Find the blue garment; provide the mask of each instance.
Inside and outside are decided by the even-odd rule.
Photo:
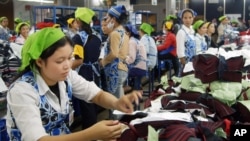
[[[105,66],[104,65],[104,70],[106,78],[107,87],[107,91],[113,94],[116,94],[114,93],[118,92],[119,84],[120,80],[119,75],[118,65],[121,60],[119,58],[115,58],[113,61],[113,62],[110,63]],[[121,39],[120,43],[118,47],[120,48],[122,44],[125,33],[123,30],[117,30],[120,35],[121,35]],[[105,56],[110,53],[110,43],[108,42],[106,47],[105,50]],[[118,93],[117,94],[118,96]]]
[[[45,131],[50,135],[54,136],[62,134],[69,134],[70,132],[69,127],[68,129],[69,115],[70,109],[72,105],[71,101],[72,97],[72,89],[71,84],[67,81],[65,81],[67,87],[67,91],[69,98],[69,99],[66,111],[64,111],[64,113],[57,112],[50,104],[47,99],[45,95],[40,96],[39,109],[40,107],[41,118]],[[34,77],[33,73],[30,71],[26,73],[17,81],[23,81],[28,83],[32,85],[37,92],[37,95],[39,90],[39,89],[35,80]],[[15,117],[13,117],[13,115],[11,111],[10,110],[11,115],[14,125],[12,125],[11,129],[10,138],[11,140],[20,141],[21,141],[21,133],[17,126],[15,122]]]
[[[182,29],[186,34],[187,39],[185,43],[185,51],[186,61],[188,62],[192,61],[193,56],[197,55],[196,54],[196,47],[194,38],[190,37],[195,35],[191,35],[187,33],[184,29]]]

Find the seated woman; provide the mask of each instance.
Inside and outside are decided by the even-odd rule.
[[[30,30],[30,26],[29,24],[25,22],[23,22],[19,23],[16,27],[16,31],[18,36],[17,37],[15,40],[15,43],[22,45],[24,44],[29,35]]]
[[[207,43],[205,39],[205,35],[207,31],[207,28],[204,21],[200,20],[199,20],[195,22],[193,26],[193,28],[195,31],[195,36],[196,50],[196,54],[199,54],[207,50],[208,46],[207,48]]]
[[[174,71],[176,76],[177,74],[178,76],[179,68],[179,62],[177,57],[176,48],[176,37],[174,33],[172,33],[173,29],[173,23],[171,22],[165,22],[162,28],[164,35],[163,35],[165,38],[162,44],[158,46],[157,45],[158,55],[158,59],[161,60],[170,59],[173,65]]]
[[[141,90],[141,81],[142,77],[146,76],[147,68],[147,63],[146,65],[147,58],[147,54],[145,48],[142,43],[140,43],[139,39],[139,35],[137,31],[132,25],[129,24],[125,26],[126,33],[129,37],[129,54],[125,60],[128,65],[129,71],[128,70],[129,85],[133,87],[134,90]]]

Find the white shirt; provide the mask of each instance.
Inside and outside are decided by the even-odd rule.
[[[187,39],[186,35],[186,33],[188,34],[192,35],[192,37],[195,32],[192,27],[191,25],[190,28],[189,28],[184,25],[182,25],[180,29],[177,33],[176,37],[177,49],[177,54],[178,58],[186,57],[185,56],[185,43]],[[186,32],[185,34],[185,30]]]
[[[37,140],[42,137],[47,135],[41,121],[39,105],[40,97],[41,95],[45,95],[47,97],[48,101],[55,110],[59,112],[64,113],[66,109],[66,102],[69,100],[68,95],[66,92],[66,85],[64,81],[58,82],[59,89],[60,93],[60,97],[61,105],[59,104],[59,100],[57,96],[50,90],[48,86],[43,79],[39,74],[35,74],[35,76],[39,91],[39,95],[37,92],[29,83],[21,81],[15,83],[13,87],[9,91],[7,96],[8,104],[8,108],[10,107],[18,127],[22,134],[22,140],[27,141],[33,141]],[[82,77],[77,74],[77,72],[71,70],[68,76],[68,80],[69,80],[72,86],[72,92],[74,96],[80,99],[84,100],[88,102],[100,91],[100,88],[96,86],[95,82],[90,82],[86,80]],[[7,120],[6,124],[8,132],[10,132],[10,128],[13,123],[10,115],[10,111],[8,109],[7,116]]]
[[[140,41],[144,46],[146,50],[147,54],[148,66],[149,69],[153,69],[156,65],[157,61],[157,47],[155,42],[153,38],[150,36],[146,34],[142,36],[140,40]],[[152,55],[149,55],[150,54]],[[153,56],[154,55],[156,56]]]
[[[195,36],[196,50],[196,54],[198,54],[202,53],[202,46],[200,45],[205,44],[207,45],[206,41],[204,36],[202,36],[198,33],[197,32]]]
[[[15,39],[15,43],[22,45],[24,44],[26,39],[21,35],[20,35]]]

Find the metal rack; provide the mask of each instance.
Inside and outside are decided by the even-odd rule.
[[[37,22],[44,22],[49,21],[54,23],[58,23],[58,15],[63,16],[70,16],[74,17],[74,12],[77,8],[78,7],[68,6],[33,6],[32,9],[33,20],[32,24],[33,24],[35,28],[37,26],[35,26]],[[94,24],[93,28],[99,32],[102,36],[101,24],[101,21],[104,16],[106,15],[107,11],[108,10],[100,9],[91,9],[96,13],[99,23],[100,24]],[[61,25],[62,28],[66,28],[67,26],[66,19],[65,21],[65,25]],[[36,28],[35,29],[36,31]]]

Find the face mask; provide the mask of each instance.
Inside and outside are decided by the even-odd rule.
[[[93,27],[93,22],[91,22],[90,25],[90,27]]]
[[[113,29],[114,25],[115,24],[110,22],[107,24],[107,28],[112,29]]]
[[[163,34],[165,34],[167,32],[164,30],[162,30]]]

